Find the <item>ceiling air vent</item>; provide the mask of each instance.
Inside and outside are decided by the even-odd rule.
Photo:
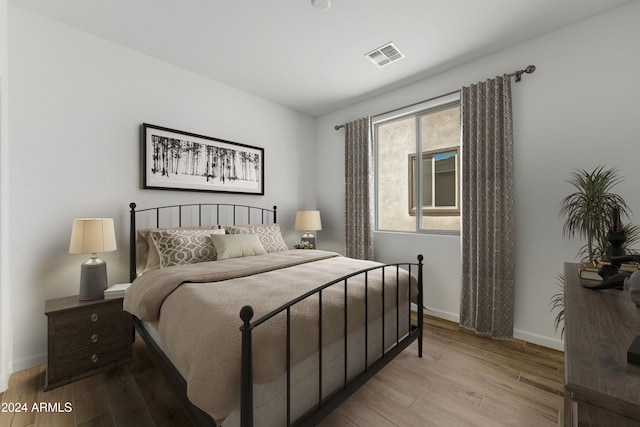
[[[405,56],[397,47],[393,42],[390,42],[366,54],[367,57],[375,64],[379,67],[382,67],[405,57]]]

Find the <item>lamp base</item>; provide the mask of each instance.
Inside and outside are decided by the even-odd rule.
[[[316,249],[316,238],[313,234],[308,231],[301,237],[301,242],[307,242],[311,244],[313,249]]]
[[[101,299],[104,297],[104,292],[107,288],[107,283],[106,262],[103,261],[96,257],[93,257],[81,265],[81,270],[80,287],[79,300],[83,301]]]

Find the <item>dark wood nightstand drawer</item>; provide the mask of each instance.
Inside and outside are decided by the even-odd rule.
[[[122,298],[118,299],[86,301],[79,301],[77,296],[46,301],[45,312],[48,319],[48,365],[45,383],[45,390],[60,386],[122,363],[126,363],[132,360],[133,325],[131,316],[122,310]]]
[[[131,346],[122,345],[111,343],[107,343],[93,347],[85,348],[58,355],[55,362],[55,367],[51,371],[51,377],[60,380],[68,379],[81,374],[98,370],[105,367],[110,366],[122,360],[131,359]]]
[[[63,354],[79,350],[83,348],[100,346],[104,344],[107,345],[116,345],[131,339],[132,334],[130,318],[122,318],[117,322],[112,325],[99,327],[86,330],[81,330],[61,336],[55,335],[51,338],[55,353],[59,356]]]
[[[78,333],[79,331],[108,326],[121,319],[126,319],[129,315],[122,310],[122,304],[121,300],[108,300],[109,302],[102,305],[93,304],[89,306],[83,306],[76,309],[69,309],[49,314],[50,325],[53,329],[49,332],[57,337]]]

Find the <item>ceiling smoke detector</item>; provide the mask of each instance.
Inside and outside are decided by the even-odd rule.
[[[397,47],[392,41],[386,44],[365,54],[373,63],[379,67],[382,67],[405,57],[405,56]]]

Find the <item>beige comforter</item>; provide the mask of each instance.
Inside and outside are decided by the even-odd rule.
[[[178,368],[186,376],[188,398],[218,421],[224,418],[239,405],[240,383],[241,338],[239,313],[242,306],[251,304],[255,313],[253,320],[257,319],[298,296],[319,286],[345,275],[380,264],[369,261],[350,259],[331,252],[315,250],[294,250],[283,252],[182,266],[176,266],[148,272],[134,281],[125,296],[124,309],[143,320],[157,323],[157,328],[169,355]],[[270,382],[285,371],[285,317],[280,315],[253,330],[253,350],[254,382],[259,383]],[[306,300],[291,310],[292,365],[318,350],[318,296]],[[329,343],[344,335],[344,283],[324,290],[322,298],[323,318],[323,344]],[[352,331],[364,324],[364,280],[353,278],[348,283],[348,330]],[[381,271],[369,273],[368,297],[370,318],[381,313]],[[385,268],[385,310],[396,306],[396,268]],[[400,300],[406,302],[408,297],[407,273],[400,268]],[[417,295],[417,287],[412,279],[412,297]]]

